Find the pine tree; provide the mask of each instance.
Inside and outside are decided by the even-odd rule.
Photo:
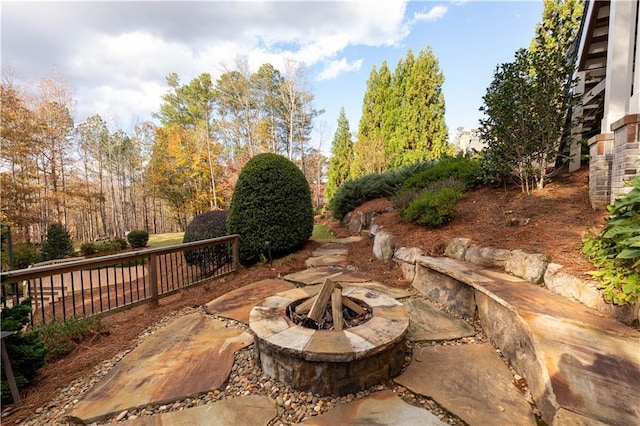
[[[342,107],[339,114],[338,121],[338,126],[332,144],[332,155],[329,162],[328,175],[328,180],[325,189],[325,197],[327,202],[331,200],[338,187],[348,180],[350,171],[350,166],[354,158],[353,145],[349,128],[349,123],[343,107]]]
[[[390,95],[391,85],[391,74],[385,60],[378,71],[374,66],[370,74],[363,100],[362,114],[359,125],[358,138],[354,146],[354,160],[351,167],[351,177],[358,177],[387,170],[388,166],[384,148],[384,138],[383,134],[385,106]]]
[[[398,63],[394,73],[393,86],[393,105],[389,112],[396,120],[393,131],[388,138],[387,150],[392,167],[439,158],[445,155],[452,154],[452,149],[447,140],[447,128],[445,122],[445,103],[442,87],[444,80],[444,75],[440,69],[437,59],[429,47],[425,50],[421,50],[416,58],[409,49],[406,59]]]

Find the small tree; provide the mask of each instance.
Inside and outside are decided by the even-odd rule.
[[[536,29],[536,34],[529,50],[522,49],[517,51],[513,62],[502,64],[497,68],[492,82],[483,98],[484,104],[480,109],[487,117],[481,121],[480,135],[488,145],[485,156],[484,174],[489,178],[513,172],[520,180],[522,191],[528,193],[533,185],[540,189],[544,186],[547,175],[547,167],[556,159],[562,138],[566,136],[565,118],[567,112],[577,99],[572,95],[574,62],[566,53],[576,35],[583,9],[583,2],[572,0],[546,0],[543,20]]]
[[[46,239],[43,243],[41,251],[43,259],[48,260],[70,257],[74,256],[74,250],[69,232],[65,229],[63,225],[59,223],[54,223],[49,226],[47,232]]]

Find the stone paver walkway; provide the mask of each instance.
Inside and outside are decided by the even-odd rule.
[[[466,337],[475,335],[478,331],[468,323],[441,311],[412,291],[390,287],[371,281],[365,274],[343,266],[342,260],[335,260],[335,256],[343,256],[347,246],[359,236],[335,241],[316,250],[313,257],[321,266],[287,275],[284,280],[263,280],[233,291],[206,304],[206,313],[248,324],[250,310],[262,300],[277,293],[299,287],[299,291],[312,295],[327,277],[342,284],[347,293],[350,287],[374,290],[398,300],[408,308],[411,324],[408,340],[414,342],[412,358],[405,371],[393,381],[415,394],[432,400],[470,425],[535,425],[532,407],[514,384],[514,377],[490,343],[464,343]],[[156,404],[169,404],[189,396],[223,389],[234,363],[234,352],[253,344],[253,336],[238,326],[233,326],[202,313],[180,317],[145,340],[125,357],[102,379],[86,393],[72,410],[71,419],[87,423],[124,413],[122,420],[127,420],[125,410]],[[283,403],[262,395],[246,393],[195,407],[128,420],[131,425],[189,425],[210,424],[233,425],[263,425],[280,423]],[[380,386],[369,396],[336,406],[324,413],[307,418],[303,423],[310,425],[442,425],[442,420],[424,408],[406,403],[392,391],[397,385],[388,383]],[[565,331],[553,339],[545,339],[544,350],[548,357],[558,351],[568,333],[591,339],[578,321],[570,327],[554,322],[554,316],[535,316],[537,332],[553,334],[561,327]],[[595,419],[578,416],[561,408],[554,424],[599,424]],[[581,360],[559,358],[556,381],[564,380],[564,373],[578,374]],[[608,344],[614,341],[611,331],[603,329],[597,342],[584,342],[588,345]],[[428,342],[459,339],[454,345],[431,346]],[[537,296],[526,303],[550,308]],[[616,366],[610,365],[614,381]],[[640,348],[624,347],[625,352]],[[525,299],[532,295],[522,294]]]

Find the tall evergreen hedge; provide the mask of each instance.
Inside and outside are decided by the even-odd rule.
[[[271,254],[275,257],[283,256],[292,252],[309,239],[313,230],[313,210],[309,186],[301,170],[292,162],[280,155],[265,153],[253,157],[241,171],[234,191],[227,219],[227,229],[230,234],[240,234],[239,252],[241,261],[246,264],[257,261],[261,254],[267,255],[266,242],[270,244]]]

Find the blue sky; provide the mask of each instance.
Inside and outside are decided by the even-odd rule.
[[[369,1],[284,1],[108,2],[23,2],[3,1],[0,6],[3,73],[15,79],[35,81],[49,74],[54,66],[67,77],[74,101],[73,113],[77,123],[98,112],[113,126],[126,129],[133,123],[151,119],[151,114],[158,109],[161,95],[166,92],[165,75],[176,71],[184,83],[203,72],[210,72],[215,79],[226,68],[232,68],[237,55],[245,55],[253,72],[266,61],[283,70],[284,58],[292,59],[307,67],[306,80],[315,97],[315,107],[326,111],[316,121],[313,144],[317,146],[321,138],[323,151],[329,150],[341,105],[345,108],[352,132],[357,132],[362,100],[370,70],[386,59],[391,69],[410,47],[415,52],[429,45],[438,58],[445,77],[446,121],[452,134],[457,127],[477,127],[483,97],[497,64],[512,60],[516,49],[528,46],[543,9],[542,1],[423,1]]]

